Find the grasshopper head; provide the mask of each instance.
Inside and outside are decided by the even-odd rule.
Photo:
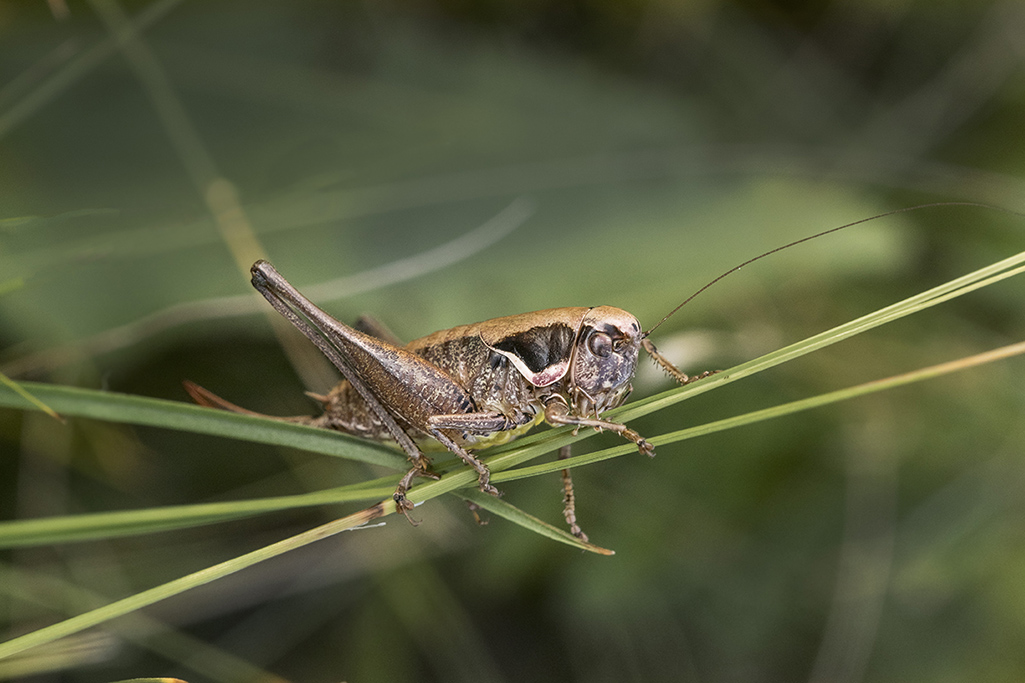
[[[574,345],[570,373],[570,386],[578,413],[590,407],[596,415],[621,404],[632,390],[630,383],[635,373],[639,349],[642,339],[641,327],[635,317],[622,309],[600,305],[587,311],[580,324]]]

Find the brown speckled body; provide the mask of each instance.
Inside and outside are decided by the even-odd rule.
[[[505,429],[484,434],[452,434],[455,440],[466,447],[480,447],[512,438],[542,419],[545,401],[558,394],[570,406],[573,400],[568,373],[547,386],[534,385],[509,358],[488,345],[485,340],[494,345],[513,335],[541,339],[550,357],[537,360],[548,365],[562,360],[568,366],[581,321],[591,308],[578,307],[554,309],[494,319],[439,331],[413,341],[403,347],[442,370],[469,395],[473,405],[467,412],[499,413],[507,419]],[[325,414],[310,419],[308,423],[375,440],[391,439],[389,431],[348,381],[343,380],[323,399]],[[424,440],[428,435],[408,424],[403,424],[417,440]]]

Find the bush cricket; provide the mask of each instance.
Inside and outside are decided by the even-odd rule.
[[[345,377],[326,395],[312,395],[324,406],[322,415],[275,418],[330,429],[369,439],[394,441],[404,450],[413,467],[400,479],[393,496],[398,510],[407,516],[413,505],[405,496],[417,476],[437,479],[418,443],[432,437],[477,472],[480,491],[500,495],[489,481],[490,471],[471,451],[512,440],[542,421],[553,426],[569,425],[611,431],[636,444],[639,452],[653,457],[653,447],[639,434],[625,425],[602,419],[602,413],[622,404],[629,394],[641,347],[673,378],[683,385],[704,378],[714,371],[687,376],[660,354],[648,337],[654,330],[705,289],[744,266],[781,250],[877,218],[934,204],[888,212],[814,234],[756,256],[728,270],[703,286],[646,332],[632,314],[611,306],[557,308],[503,317],[438,331],[404,345],[376,321],[363,317],[353,328],[336,320],[308,300],[268,262],[260,259],[251,268],[252,284],[273,307],[316,345]],[[563,470],[564,516],[573,536],[587,540],[576,519],[574,494],[569,470]],[[192,397],[200,405],[253,414],[188,381],[184,384]],[[569,458],[569,446],[560,449],[559,459]]]

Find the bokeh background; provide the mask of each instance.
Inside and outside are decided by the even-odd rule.
[[[748,257],[820,230],[915,203],[969,199],[1024,210],[1025,12],[1017,1],[875,2],[754,0],[515,2],[52,2],[0,2],[0,368],[10,376],[181,400],[186,377],[252,409],[283,415],[315,411],[302,390],[330,387],[334,377],[308,355],[291,365],[239,266],[260,245],[284,274],[344,321],[370,311],[406,339],[470,321],[555,306],[610,304],[626,308],[649,326],[701,285]],[[116,622],[42,658],[24,680],[103,681],[174,674],[188,680],[649,681],[1018,681],[1025,675],[1025,365],[1014,360],[822,410],[660,449],[658,458],[626,457],[577,470],[578,514],[593,541],[617,551],[611,559],[580,553],[498,520],[479,528],[460,500],[437,500],[421,508],[418,529],[394,518],[383,528],[345,534],[158,605],[129,627]],[[889,217],[760,261],[706,292],[660,329],[655,341],[687,371],[727,367],[856,317],[1024,248],[1025,219],[988,210],[944,207]],[[377,475],[335,458],[188,434],[84,420],[60,426],[44,417],[0,408],[0,514],[9,519],[299,493]],[[1022,339],[1025,292],[1014,279],[637,422],[638,432],[656,434],[951,359]],[[9,575],[53,579],[49,601],[11,583],[0,598],[0,629],[13,635],[219,562],[352,510],[322,509],[177,532],[0,554]],[[554,523],[560,520],[560,481],[554,477],[508,483],[504,499]],[[634,386],[641,396],[669,387],[665,378],[646,366]],[[585,441],[584,449],[616,443],[607,435]]]

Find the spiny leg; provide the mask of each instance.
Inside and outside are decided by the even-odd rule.
[[[685,385],[707,377],[718,371],[706,371],[698,375],[692,376],[688,376],[677,368],[667,359],[658,352],[655,346],[649,339],[646,338],[641,341],[643,347],[657,364],[672,377],[678,381],[681,385]]]
[[[481,491],[497,497],[501,495],[495,487],[489,483],[490,476],[490,472],[486,465],[474,456],[457,444],[440,430],[434,429],[430,435],[441,443],[452,452],[458,456],[478,473],[478,484]]]
[[[436,480],[440,479],[440,476],[415,464],[403,477],[397,486],[395,491],[392,496],[396,506],[396,510],[405,516],[408,522],[414,526],[418,526],[419,522],[410,517],[409,512],[413,510],[415,506],[406,496],[407,492],[411,488],[413,479],[418,476]]]
[[[608,430],[615,433],[637,445],[639,452],[654,458],[654,447],[637,432],[621,424],[599,419],[572,415],[568,406],[557,400],[547,404],[545,408],[545,420],[551,425],[567,425],[592,427],[601,430]]]
[[[575,496],[571,473],[569,469],[564,469],[561,471],[564,495],[563,497],[564,509],[563,513],[566,521],[570,529],[570,533],[584,542],[588,542],[588,537],[582,530],[578,524],[575,509]],[[570,456],[571,446],[567,445],[560,448],[558,455],[558,459],[562,460],[566,459]]]
[[[431,416],[428,420],[430,434],[452,452],[477,471],[479,476],[479,487],[481,491],[499,497],[499,491],[489,483],[490,473],[486,465],[447,436],[442,430],[447,430],[477,434],[489,434],[508,429],[513,426],[503,414],[495,412],[473,412]]]

